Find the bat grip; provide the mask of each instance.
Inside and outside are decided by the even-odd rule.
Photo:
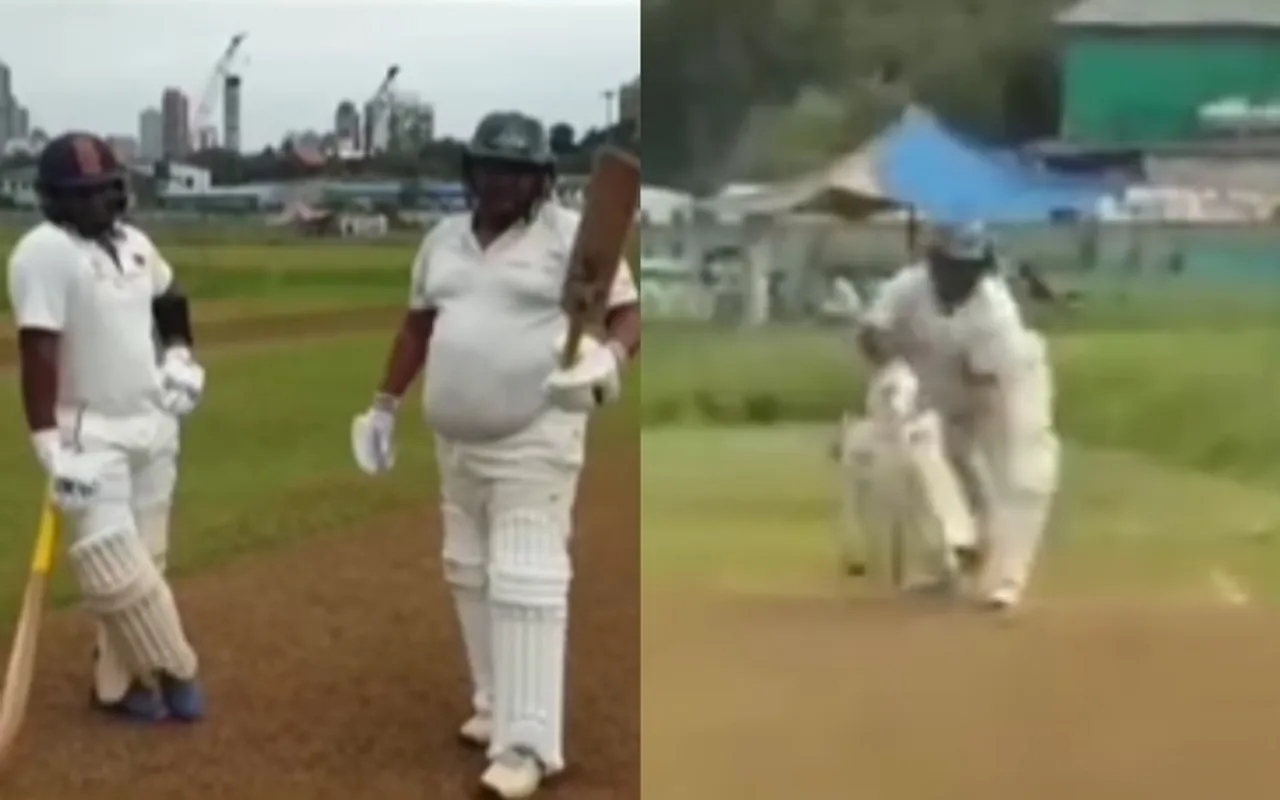
[[[585,331],[585,321],[581,315],[574,314],[570,316],[564,343],[560,356],[560,361],[562,369],[568,369],[573,367],[578,358],[580,347]]]

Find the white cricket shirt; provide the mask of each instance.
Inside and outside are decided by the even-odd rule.
[[[919,376],[924,402],[946,413],[963,411],[971,389],[962,381],[966,367],[980,365],[991,351],[1010,350],[1026,331],[1022,315],[1005,281],[999,276],[989,275],[982,278],[970,296],[948,316],[938,306],[926,265],[911,263],[881,285],[874,301],[862,319],[862,324],[885,330],[905,350],[902,354]]]
[[[17,328],[49,330],[60,333],[58,405],[80,407],[107,415],[141,414],[154,407],[160,387],[153,335],[152,299],[166,290],[173,281],[173,271],[147,236],[133,226],[121,225],[117,240],[118,263],[99,245],[50,223],[42,223],[23,235],[11,254],[8,266],[8,292]]]
[[[452,215],[439,223],[425,237],[414,263],[409,304],[413,310],[434,309],[437,313],[426,362],[423,399],[427,421],[443,437],[464,442],[496,441],[523,431],[550,408],[542,386],[557,366],[556,342],[568,328],[560,303],[572,245],[580,219],[579,213],[549,201],[542,206],[530,222],[518,224],[483,250],[472,232],[470,214]],[[609,296],[610,307],[638,302],[638,290],[626,263],[619,268]]]

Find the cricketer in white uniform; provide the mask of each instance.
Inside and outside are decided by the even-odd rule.
[[[961,552],[958,560],[980,569],[979,590],[986,608],[1009,609],[1022,600],[1058,485],[1060,446],[1053,426],[1051,369],[1043,337],[1028,328],[1008,287],[997,271],[994,244],[979,224],[959,229],[945,230],[931,248],[926,263],[907,266],[885,283],[862,320],[859,339],[862,350],[875,366],[895,358],[905,359],[920,379],[921,406],[938,410],[944,420],[946,449],[976,514],[981,554]]]
[[[196,654],[185,633],[173,595],[163,574],[169,538],[169,515],[177,474],[179,416],[192,412],[203,394],[205,372],[193,359],[188,303],[174,282],[172,269],[143,232],[121,221],[128,202],[123,171],[108,145],[90,134],[71,133],[52,140],[43,151],[38,162],[37,188],[46,220],[26,233],[13,250],[8,265],[8,291],[18,330],[24,407],[36,456],[49,477],[53,499],[70,531],[67,557],[87,608],[97,619],[97,643],[92,701],[95,708],[138,721],[196,721],[206,713]],[[156,338],[163,342],[163,355],[157,359]]]
[[[529,797],[547,777],[564,769],[565,666],[568,598],[572,573],[569,551],[572,511],[582,465],[588,413],[620,394],[620,371],[641,343],[638,291],[624,263],[609,294],[608,341],[586,340],[577,364],[561,370],[556,356],[568,323],[559,305],[579,216],[550,199],[555,166],[541,123],[519,113],[501,112],[482,119],[464,158],[464,177],[472,197],[472,212],[443,219],[424,239],[413,266],[409,306],[373,406],[353,423],[353,449],[358,464],[369,474],[389,470],[394,460],[393,436],[398,402],[425,363],[423,404],[426,419],[435,432],[441,487],[444,574],[452,590],[473,685],[474,714],[459,730],[465,741],[486,747],[491,763],[481,777],[481,786],[503,798]]]

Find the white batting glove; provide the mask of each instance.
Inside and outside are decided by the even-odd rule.
[[[196,362],[190,349],[186,347],[174,347],[165,351],[160,367],[161,377],[161,404],[164,409],[175,416],[182,417],[191,414],[201,401],[205,386],[205,370]]]
[[[394,466],[396,458],[395,437],[397,401],[393,398],[379,395],[369,409],[353,419],[351,431],[352,452],[357,465],[366,475],[378,475],[390,471]]]
[[[602,343],[590,336],[582,336],[577,361],[568,368],[557,368],[544,383],[544,390],[552,405],[566,411],[578,413],[587,413],[603,405],[616,401],[621,394],[621,367],[627,356],[622,346],[616,342]],[[563,335],[557,343],[557,354],[563,349],[564,339]]]
[[[899,426],[916,413],[920,390],[918,377],[912,369],[904,360],[895,359],[886,363],[872,376],[869,384],[866,402],[867,415],[883,424],[893,427]]]
[[[65,445],[57,429],[46,429],[32,434],[32,443],[39,461],[49,476],[54,502],[60,509],[70,512],[83,511],[97,498],[102,481],[102,474],[105,467],[105,457],[101,454],[85,454]]]

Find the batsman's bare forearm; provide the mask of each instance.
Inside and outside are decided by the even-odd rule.
[[[58,365],[60,342],[60,335],[54,331],[31,329],[21,329],[18,335],[21,391],[26,420],[29,430],[33,432],[56,428],[56,402],[58,391]]]
[[[412,310],[406,313],[394,340],[383,377],[378,389],[379,393],[397,398],[401,397],[413,382],[422,368],[426,358],[430,338],[437,313],[433,310]]]
[[[634,359],[639,354],[642,337],[642,317],[639,304],[628,304],[614,307],[607,312],[605,319],[606,332],[609,339],[616,342],[625,348],[630,358]]]

